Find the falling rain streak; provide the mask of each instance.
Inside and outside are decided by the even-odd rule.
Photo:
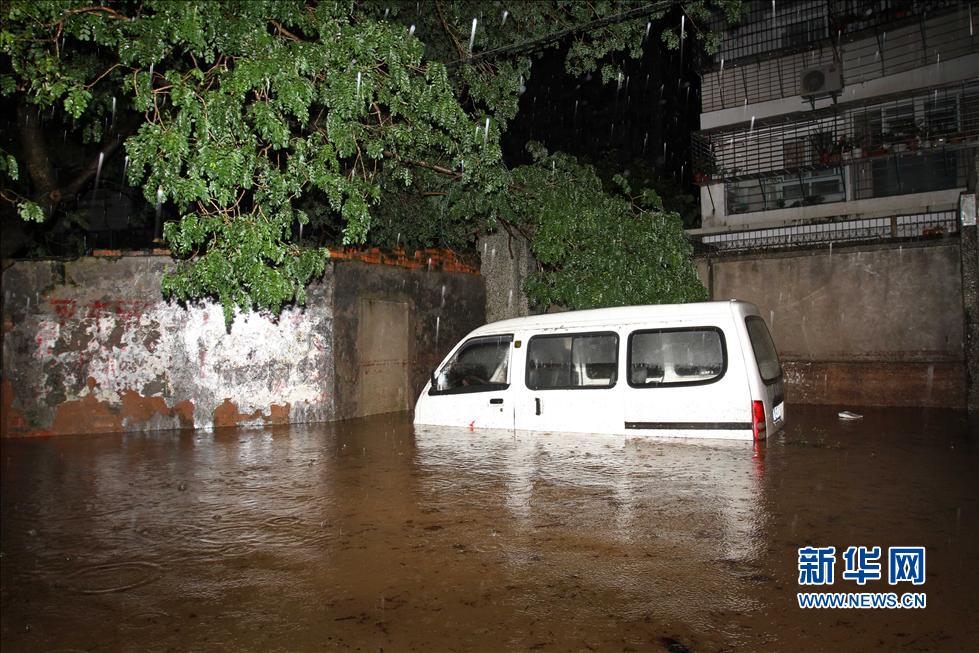
[[[96,173],[94,185],[94,189],[97,191],[99,185],[102,168],[104,160],[104,152],[100,152],[98,156]]]

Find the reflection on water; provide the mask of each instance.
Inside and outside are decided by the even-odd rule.
[[[979,456],[975,434],[960,415],[934,411],[867,411],[860,422],[840,422],[829,409],[794,407],[788,430],[757,450],[744,443],[678,443],[576,435],[491,433],[412,428],[406,415],[278,430],[73,437],[2,443],[2,647],[4,651],[101,650],[636,650],[969,650],[979,638],[973,618],[979,609]],[[928,610],[911,612],[800,611],[795,603],[798,546],[923,545],[927,547]],[[838,591],[858,591],[855,584],[838,582]],[[886,582],[864,589],[889,592]]]

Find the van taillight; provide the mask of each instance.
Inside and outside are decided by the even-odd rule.
[[[766,439],[766,419],[763,401],[757,400],[752,402],[752,427],[754,440],[762,440]]]

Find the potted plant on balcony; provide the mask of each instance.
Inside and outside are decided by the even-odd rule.
[[[889,146],[887,143],[887,139],[889,139],[889,133],[882,136],[883,144],[864,144],[863,149],[863,155],[866,157],[875,157],[887,155],[889,151]]]
[[[718,171],[715,155],[712,146],[711,151],[705,155],[695,156],[694,161],[694,172],[693,177],[694,183],[701,184],[709,183]]]
[[[847,161],[860,158],[862,155],[862,149],[859,145],[856,140],[846,137],[842,137],[838,143],[838,146],[841,152],[843,161]]]
[[[836,144],[831,139],[831,135],[827,133],[819,133],[811,136],[809,140],[814,151],[819,164],[826,165],[839,161],[840,157],[840,151]]]
[[[821,164],[826,165],[837,163],[841,160],[842,149],[840,147],[840,143],[837,142],[832,144],[828,147],[819,151],[819,159]]]

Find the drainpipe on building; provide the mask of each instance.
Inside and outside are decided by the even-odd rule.
[[[974,187],[971,193],[963,193],[960,197],[959,207],[960,221],[960,261],[964,323],[964,353],[967,391],[966,406],[970,413],[979,413],[979,303],[979,248],[977,248],[976,193]]]

